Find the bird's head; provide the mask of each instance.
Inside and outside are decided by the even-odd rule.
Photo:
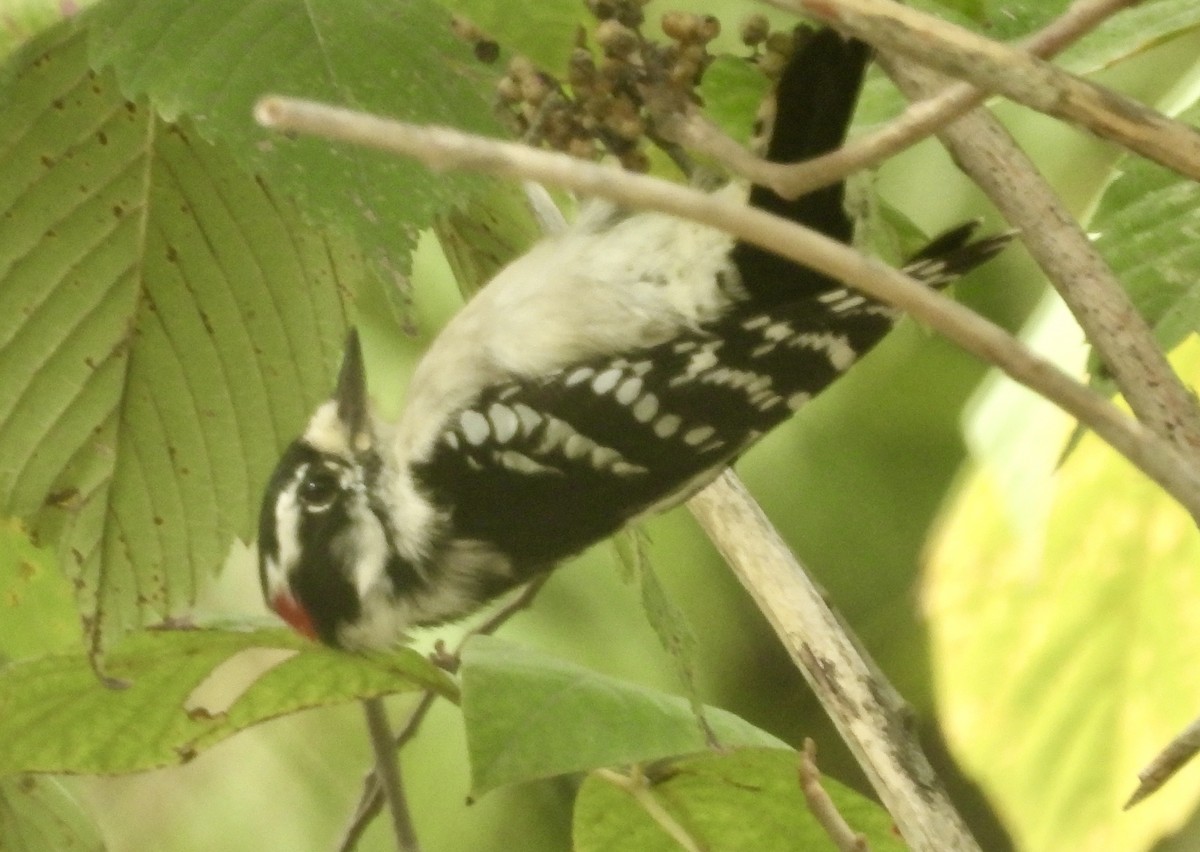
[[[350,331],[334,395],[317,409],[302,435],[286,449],[267,486],[260,513],[258,543],[260,581],[267,604],[298,632],[330,645],[344,646],[355,626],[362,623],[369,600],[384,593],[389,561],[395,559],[386,512],[374,496],[381,466],[367,393],[361,349],[356,332]]]

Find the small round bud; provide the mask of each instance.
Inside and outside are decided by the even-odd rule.
[[[479,40],[474,43],[473,51],[477,60],[485,64],[493,64],[498,60],[500,53],[500,49],[499,45],[496,41],[484,38]]]
[[[614,135],[621,139],[632,142],[641,138],[645,130],[644,124],[639,116],[615,118],[608,123],[608,127]]]
[[[636,30],[644,23],[645,17],[642,7],[643,3],[638,0],[619,0],[616,16],[616,19],[625,26]]]
[[[603,120],[604,127],[618,138],[628,141],[635,141],[643,135],[645,127],[637,105],[628,96],[619,96],[613,99]]]
[[[597,73],[595,62],[590,52],[585,48],[576,48],[572,52],[568,61],[567,78],[568,82],[574,89],[589,88],[594,84]]]
[[[631,172],[646,173],[650,170],[650,160],[646,153],[640,149],[634,148],[621,154],[619,158],[622,167]]]
[[[578,137],[573,137],[566,145],[565,152],[571,156],[580,159],[591,160],[595,158],[595,144],[590,138]]]
[[[615,19],[609,19],[599,23],[595,32],[596,42],[608,56],[617,57],[624,57],[629,55],[637,48],[639,40],[636,33]]]
[[[508,67],[508,74],[515,80],[520,81],[537,76],[537,71],[535,65],[527,57],[516,55],[510,61]]]
[[[639,73],[638,68],[625,59],[613,57],[606,57],[599,67],[600,76],[609,90],[620,90],[633,84],[636,80]]]
[[[751,14],[742,20],[739,27],[739,35],[742,42],[749,47],[754,47],[764,42],[769,34],[769,22],[763,14]]]
[[[795,38],[793,33],[788,31],[774,31],[769,33],[766,39],[765,44],[767,50],[773,52],[780,54],[784,57],[790,57],[795,47]]]
[[[685,57],[681,57],[669,67],[669,75],[671,82],[677,86],[687,88],[693,87],[699,76],[702,65]]]
[[[471,21],[467,18],[461,15],[453,14],[450,21],[450,27],[453,34],[464,41],[475,42],[485,37],[483,32]]]
[[[515,79],[510,76],[504,76],[496,83],[496,91],[501,100],[507,103],[517,103],[521,98],[520,84]]]
[[[755,61],[761,73],[769,79],[774,80],[779,78],[787,62],[787,56],[773,51],[766,51],[759,56]]]
[[[551,88],[543,77],[536,74],[519,79],[521,95],[524,100],[534,106],[540,105],[550,93]]]
[[[721,33],[721,27],[719,19],[712,15],[705,15],[703,16],[697,16],[696,35],[696,39],[702,43],[706,44],[716,38]]]
[[[602,21],[614,18],[617,14],[617,3],[613,0],[586,0],[586,5],[588,9],[595,18]]]
[[[698,18],[695,14],[673,10],[663,14],[661,22],[662,31],[670,38],[681,42],[694,40],[699,26]]]

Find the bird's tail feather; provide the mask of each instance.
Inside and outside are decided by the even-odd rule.
[[[871,50],[865,43],[843,37],[834,30],[823,29],[804,37],[785,67],[776,90],[774,118],[768,137],[766,156],[771,162],[796,162],[833,151],[842,145],[859,96]],[[763,249],[741,242],[734,248],[733,259],[749,292],[758,304],[789,301],[811,295],[830,286],[827,278]],[[840,182],[795,199],[784,199],[766,187],[752,187],[749,204],[811,228],[842,242],[850,241],[854,226],[844,207],[844,184]]]

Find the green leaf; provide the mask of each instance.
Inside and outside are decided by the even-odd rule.
[[[559,77],[564,77],[578,27],[589,22],[594,23],[579,0],[540,0],[537,4],[524,4],[516,15],[512,4],[503,0],[442,0],[441,5],[469,19],[504,48],[525,56],[544,70]]]
[[[624,765],[706,750],[707,744],[687,700],[599,674],[567,662],[493,638],[474,637],[465,649],[462,671],[463,707],[472,772],[472,789],[476,796],[503,785],[606,766]],[[786,747],[782,742],[724,710],[706,707],[705,715],[722,746]]]
[[[646,551],[645,533],[637,527],[630,527],[613,539],[619,558],[625,569],[639,586],[643,608],[650,625],[671,661],[697,723],[703,731],[708,724],[696,685],[696,637],[683,611],[673,602],[663,586]]]
[[[974,24],[973,29],[1000,41],[1015,39],[1028,34],[1057,18],[1068,6],[1069,0],[984,0],[978,4],[971,2],[969,6],[978,6],[978,9],[962,9],[963,13],[970,14]]]
[[[448,676],[410,648],[388,655],[351,655],[308,642],[285,630],[271,629],[244,633],[209,630],[157,630],[131,634],[106,656],[106,674],[127,684],[123,689],[102,685],[84,654],[49,656],[16,663],[0,670],[0,775],[27,772],[80,773],[119,773],[140,771],[184,762],[233,733],[272,718],[305,709],[368,697],[428,688],[454,700],[457,690]]]
[[[199,4],[186,0],[109,0],[97,8],[89,43],[95,65],[116,67],[123,92],[130,97],[146,96],[167,120],[189,115],[206,140],[222,142],[246,171],[262,174],[295,199],[316,222],[346,228],[360,240],[375,273],[390,284],[404,283],[417,232],[433,223],[433,217],[481,186],[476,179],[460,174],[435,174],[411,160],[314,138],[291,139],[257,128],[251,118],[253,103],[270,92],[331,102],[420,123],[440,124],[493,135],[498,132],[485,93],[491,73],[472,58],[469,47],[451,34],[446,10],[431,0],[384,4],[366,0],[256,0],[213,0]]]
[[[1076,74],[1087,75],[1117,65],[1175,37],[1182,35],[1200,26],[1200,7],[1192,0],[1144,0],[1122,10],[1054,59],[1054,63]],[[1064,0],[1045,2],[1038,0],[985,0],[982,17],[974,13],[975,0],[954,1],[949,6],[960,6],[965,17],[948,13],[948,9],[938,9],[936,0],[927,0],[915,5],[996,40],[1016,39],[1030,34],[1060,15],[1069,4]],[[905,109],[906,101],[882,74],[870,74],[857,114],[865,125],[879,123]],[[1161,81],[1174,81],[1177,75],[1159,73]]]
[[[305,226],[296,207],[264,181],[245,176],[229,155],[201,140],[189,125],[161,124],[144,104],[124,98],[111,75],[90,70],[82,32],[70,24],[55,28],[14,57],[15,77],[0,99],[0,223],[0,446],[0,513],[26,519],[40,542],[55,544],[64,566],[81,587],[81,604],[96,636],[187,606],[205,577],[220,566],[234,537],[249,534],[258,491],[280,446],[294,435],[316,401],[327,395],[340,351],[346,312],[341,302],[367,275],[355,242],[331,229],[318,233]]]
[[[1111,18],[1055,60],[1059,64],[1076,73],[1088,73],[1117,64],[1161,43],[1195,28],[1200,24],[1200,7],[1192,0],[1152,0],[1132,5]]]
[[[55,779],[30,776],[0,778],[0,850],[7,852],[101,852],[105,847],[97,829],[70,794]]]
[[[701,848],[771,852],[793,852],[797,850],[834,850],[834,845],[809,810],[798,784],[798,755],[792,750],[752,748],[685,759],[668,765],[663,779],[650,779],[649,794]],[[627,790],[594,773],[586,778],[576,798],[573,835],[575,852],[677,852],[680,848]],[[875,852],[899,852],[905,848],[895,835],[892,818],[876,804],[830,778],[823,778],[821,784],[851,828],[865,835]]]
[[[18,659],[79,644],[80,634],[73,593],[70,584],[57,568],[52,552],[34,546],[18,521],[0,521],[0,664],[10,659]]]
[[[986,0],[916,0],[911,5],[915,8],[944,19],[948,18],[960,22],[971,22],[977,25],[986,19]],[[1047,6],[1053,6],[1053,3],[1046,3]]]
[[[96,0],[80,0],[74,3],[65,3],[60,0],[4,0],[0,14],[0,61],[4,60],[9,54],[23,44],[31,40],[35,35],[62,20],[78,13],[80,8],[92,5]]]
[[[1030,478],[1025,498],[1040,504],[1048,487],[1054,500],[1039,530],[1014,526],[1000,501],[997,470],[976,470],[945,520],[925,571],[924,612],[929,625],[940,712],[952,751],[996,805],[1020,849],[1146,849],[1193,814],[1200,796],[1200,775],[1183,772],[1152,797],[1127,813],[1121,808],[1137,784],[1137,774],[1163,746],[1195,716],[1200,683],[1193,652],[1200,638],[1194,603],[1200,596],[1200,543],[1189,515],[1089,432],[1051,481]],[[1200,345],[1191,341],[1171,359],[1187,381],[1200,379]],[[1072,424],[1061,412],[1037,437],[1052,452],[1062,444]]]
[[[1128,157],[1121,162],[1119,176],[1110,184],[1092,221],[1091,229],[1099,233],[1095,243],[1129,292],[1137,308],[1153,328],[1156,338],[1165,351],[1174,348],[1189,334],[1200,329],[1200,184],[1140,158]],[[1200,121],[1200,107],[1194,107],[1179,117],[1183,122],[1194,125]]]
[[[720,126],[723,131],[745,145],[749,140],[758,108],[771,89],[768,79],[754,65],[740,57],[722,55],[716,57],[705,70],[699,89],[704,105],[705,114]]]
[[[460,208],[456,208],[437,217],[434,230],[464,298],[469,298],[489,281],[507,264],[526,250],[542,236],[521,186],[511,182],[496,181],[487,195],[472,199]]]

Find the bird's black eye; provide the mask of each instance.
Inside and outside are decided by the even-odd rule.
[[[341,488],[341,482],[336,472],[326,467],[313,467],[307,472],[298,489],[298,498],[305,507],[311,510],[322,510],[327,508],[334,502]]]

